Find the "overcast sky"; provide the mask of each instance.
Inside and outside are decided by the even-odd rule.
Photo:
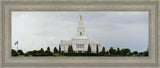
[[[120,48],[128,48],[132,50],[130,51],[143,51],[147,50],[148,46],[148,15],[149,15],[147,11],[131,11],[105,11],[101,12],[97,11],[96,12],[90,11],[84,12],[80,12],[74,11],[76,12],[65,11],[61,12],[39,11],[13,11],[12,14],[12,49],[16,49],[16,48],[14,44],[17,40],[19,41],[18,46],[18,48],[23,50],[24,52],[32,50],[39,50],[40,48],[44,48],[45,50],[48,46],[52,49],[56,46],[57,48],[61,40],[69,40],[75,36],[76,36],[78,24],[80,20],[80,13],[82,16],[86,33],[85,35],[89,37],[90,39],[95,40],[101,40],[102,42],[102,46],[106,46],[105,47],[107,51],[112,45],[114,49],[115,48],[119,47]]]

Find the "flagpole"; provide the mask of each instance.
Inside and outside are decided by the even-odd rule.
[[[18,50],[18,44],[17,46],[17,52]]]
[[[13,44],[16,46],[17,46],[17,52],[18,50],[18,40]]]

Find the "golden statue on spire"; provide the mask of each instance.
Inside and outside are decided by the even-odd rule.
[[[80,15],[80,21],[82,21],[82,15]]]

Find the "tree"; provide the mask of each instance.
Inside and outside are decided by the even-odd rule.
[[[45,56],[51,56],[52,54],[51,50],[50,52],[50,47],[47,47],[47,50],[45,52]]]
[[[130,53],[130,49],[127,48],[123,50],[123,56],[125,56],[129,54]]]
[[[105,47],[103,47],[101,53],[104,54],[105,52]]]
[[[24,52],[21,50],[19,50],[17,51],[18,55],[24,55]]]
[[[30,55],[34,56],[33,51],[29,51],[25,53],[25,56],[29,56]]]
[[[33,56],[39,56],[39,54],[37,50],[34,50],[33,52]]]
[[[91,48],[89,43],[88,46],[88,51],[86,52],[91,53]]]
[[[144,52],[139,52],[139,56],[144,56]]]
[[[71,44],[68,48],[68,53],[73,53],[73,49]]]
[[[70,45],[68,48],[68,54],[70,51]]]
[[[121,49],[121,55],[125,55],[123,53],[124,49]]]
[[[59,44],[59,53],[61,53],[61,46]]]
[[[116,50],[115,49],[114,50],[112,46],[109,50],[110,55],[115,55],[116,54]]]
[[[138,54],[138,51],[134,51],[133,54],[136,55]]]
[[[121,52],[119,48],[117,48],[117,55],[121,55]]]
[[[42,56],[46,55],[45,54],[45,53],[42,47],[39,51],[39,55]]]
[[[50,47],[47,47],[47,51],[50,51]]]
[[[41,48],[40,51],[43,52],[44,52],[43,48]]]
[[[18,56],[17,52],[15,51],[17,50],[12,49],[11,52],[12,52],[12,56]]]
[[[98,43],[97,46],[96,52],[98,55],[99,52]]]
[[[109,51],[106,51],[106,54],[109,55]]]
[[[54,49],[54,53],[58,53],[59,52],[55,46]]]
[[[71,44],[70,49],[71,47],[71,53],[73,53],[73,48]]]
[[[144,56],[148,56],[148,51],[144,51],[143,55],[144,53]]]
[[[128,56],[133,56],[133,53],[131,52],[129,52]]]

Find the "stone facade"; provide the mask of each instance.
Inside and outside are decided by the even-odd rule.
[[[74,37],[70,40],[60,40],[60,44],[61,50],[62,51],[66,53],[68,52],[68,47],[72,45],[73,51],[77,53],[83,53],[87,51],[88,49],[88,45],[90,45],[91,49],[92,54],[93,53],[96,53],[97,49],[97,44],[98,46],[99,50],[98,48],[99,52],[101,51],[101,41],[97,40],[93,40],[89,39],[86,35],[85,37],[85,28],[82,21],[82,17],[80,14],[80,20],[79,25],[77,31],[77,36]]]

